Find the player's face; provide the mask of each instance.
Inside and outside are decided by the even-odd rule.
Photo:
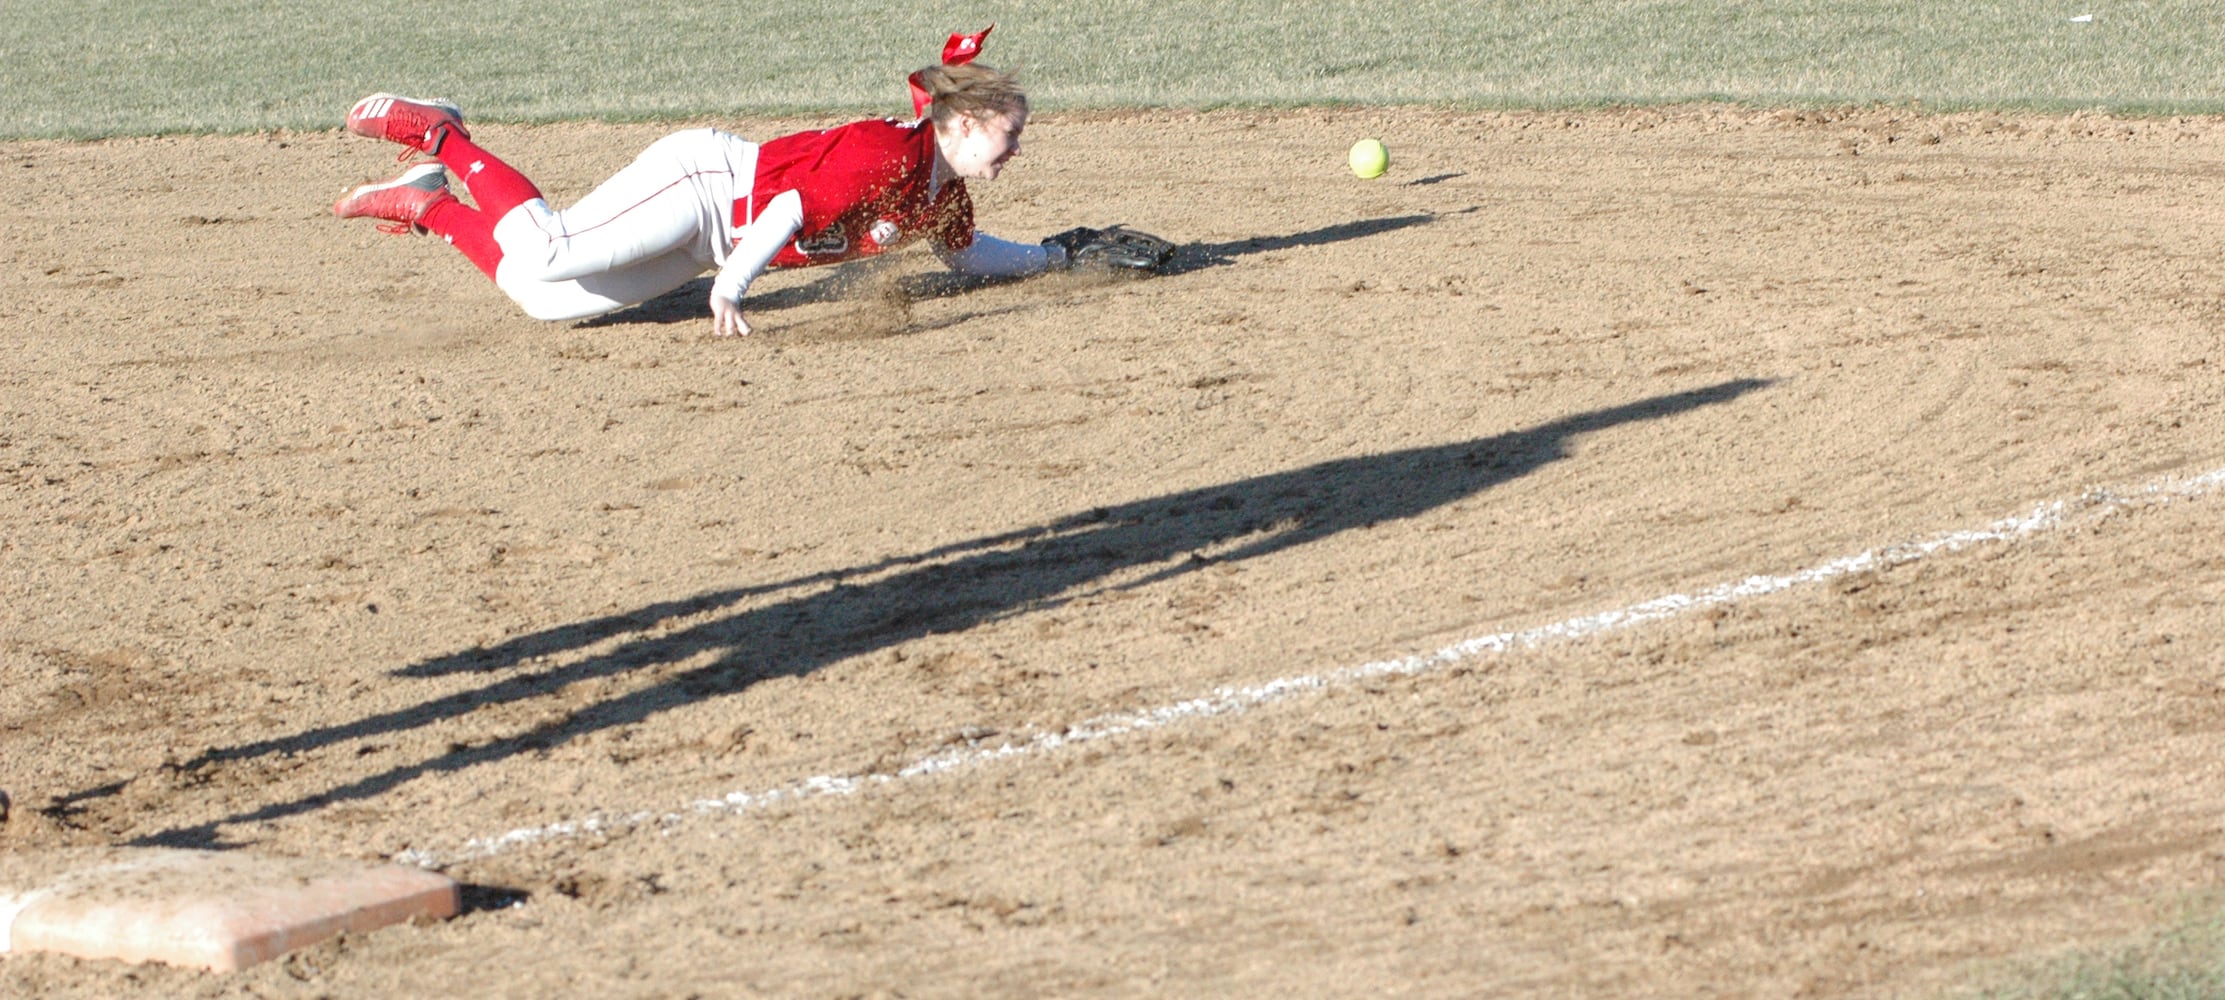
[[[1021,136],[1027,117],[1026,111],[1018,110],[980,118],[969,115],[957,115],[951,121],[951,132],[943,137],[942,150],[953,175],[969,180],[993,180],[998,176],[1004,165],[1021,152]]]

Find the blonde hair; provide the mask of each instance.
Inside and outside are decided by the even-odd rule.
[[[915,77],[921,88],[929,94],[932,100],[927,113],[938,129],[948,127],[954,117],[961,114],[981,120],[1010,112],[1026,113],[1029,107],[1027,97],[1018,80],[1017,75],[975,63],[957,65],[936,64],[920,70]]]

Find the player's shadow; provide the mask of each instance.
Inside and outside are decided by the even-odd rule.
[[[412,780],[534,753],[645,720],[697,700],[737,692],[765,679],[806,674],[836,661],[891,648],[929,635],[959,632],[1012,615],[1056,608],[1106,591],[1142,588],[1213,565],[1257,558],[1347,531],[1410,518],[1465,499],[1568,457],[1571,438],[1729,402],[1770,383],[1750,378],[1633,402],[1490,437],[1351,458],[1074,513],[1047,522],[859,566],[661,602],[419,662],[395,670],[400,678],[474,677],[482,680],[463,690],[345,723],[209,750],[180,766],[187,774],[237,761],[311,753],[401,732],[430,729],[488,707],[545,700],[552,710],[565,688],[602,678],[662,672],[662,678],[623,694],[567,711],[525,732],[485,742],[448,742],[447,749],[342,784],[246,809],[200,824],[147,834],[134,844],[214,847],[224,826],[268,821],[385,793]],[[81,791],[72,801],[113,793],[106,787]]]
[[[777,311],[805,306],[856,301],[863,297],[895,295],[912,302],[960,296],[986,288],[1034,280],[1059,280],[1069,283],[1112,283],[1131,279],[1123,274],[1074,274],[1013,278],[991,278],[936,271],[898,275],[889,273],[901,258],[881,258],[842,264],[807,282],[750,295],[744,311]],[[1242,256],[1337,243],[1380,235],[1437,221],[1439,214],[1416,214],[1346,222],[1301,232],[1214,243],[1196,242],[1179,245],[1160,276],[1173,276],[1236,263]],[[645,303],[581,322],[581,328],[643,323],[664,324],[705,321],[709,315],[707,299],[712,280],[706,276]],[[1451,214],[1466,214],[1479,210],[1472,207]]]

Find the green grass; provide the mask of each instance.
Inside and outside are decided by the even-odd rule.
[[[1610,0],[1518,3],[1507,0],[1172,0],[1162,3],[953,2],[772,4],[756,0],[631,0],[627,2],[276,0],[0,0],[0,138],[332,127],[354,97],[379,89],[453,97],[476,119],[522,121],[568,118],[647,119],[742,113],[896,113],[907,109],[902,75],[933,58],[947,32],[999,22],[988,61],[1022,65],[1042,108],[1415,103],[1497,107],[1562,107],[1711,100],[1800,105],[1916,101],[1933,108],[2101,108],[2138,114],[2225,111],[2225,23],[2213,4],[2171,0]]]
[[[2090,950],[2043,961],[2029,962],[1991,977],[1991,984],[1962,994],[1970,1000],[2215,1000],[2225,996],[2225,914],[2213,903],[2190,903],[2186,915],[2160,931],[2115,948]]]

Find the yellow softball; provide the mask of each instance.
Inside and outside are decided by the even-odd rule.
[[[1386,147],[1379,139],[1367,138],[1355,143],[1349,153],[1348,162],[1351,170],[1358,178],[1369,179],[1381,176],[1388,169],[1389,155]]]

